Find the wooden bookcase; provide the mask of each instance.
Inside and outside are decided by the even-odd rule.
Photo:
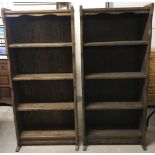
[[[62,145],[69,144],[75,144],[76,151],[78,148],[78,136],[77,113],[76,88],[75,59],[74,21],[74,11],[72,7],[70,10],[28,11],[13,11],[5,9],[2,9],[2,13],[5,30],[6,43],[9,56],[9,62],[11,70],[11,84],[14,103],[14,114],[17,139],[17,152],[22,145],[39,145],[62,144]]]
[[[80,8],[81,16],[81,43],[82,51],[81,49],[82,72],[82,90],[83,124],[83,139],[84,151],[87,145],[92,144],[141,144],[144,150],[146,147],[145,140],[146,118],[146,112],[147,108],[146,104],[148,76],[148,68],[150,49],[151,42],[152,24],[153,4],[144,7],[126,8],[84,9]]]

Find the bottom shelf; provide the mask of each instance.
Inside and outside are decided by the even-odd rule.
[[[140,144],[142,136],[142,132],[140,130],[136,129],[128,129],[128,130],[123,129],[121,130],[89,130],[86,137],[88,145],[89,144]]]
[[[141,137],[141,135],[142,135],[140,130],[136,129],[129,129],[127,130],[124,129],[120,130],[92,130],[88,131],[88,137],[91,138],[111,138],[109,137],[114,138],[128,138]]]
[[[57,144],[75,144],[75,130],[56,130],[50,131],[52,130],[47,130],[43,131],[42,130],[38,131],[23,131],[20,136],[22,146],[23,145],[40,145]]]

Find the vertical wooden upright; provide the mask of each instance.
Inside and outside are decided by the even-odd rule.
[[[13,11],[5,9],[2,9],[2,13],[5,30],[6,45],[9,57],[9,63],[11,75],[10,80],[13,99],[14,103],[13,107],[14,111],[14,117],[17,139],[17,151],[19,151],[20,147],[24,145],[46,145],[59,144],[64,145],[69,144],[76,145],[75,149],[78,150],[78,131],[77,110],[76,87],[75,55],[74,20],[74,11],[72,7],[70,10],[49,10],[27,11]]]
[[[81,16],[81,41],[82,81],[83,126],[83,149],[86,150],[86,146],[90,144],[141,144],[144,150],[146,150],[145,137],[146,130],[147,94],[148,77],[149,73],[148,67],[151,43],[153,6],[153,3],[144,7],[122,8],[84,9],[80,8]]]

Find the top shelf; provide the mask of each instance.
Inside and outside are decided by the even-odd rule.
[[[84,43],[84,46],[112,46],[127,45],[147,45],[148,43],[148,41],[113,41],[111,42],[94,42]]]
[[[13,11],[5,9],[5,11],[4,9],[5,17],[17,17],[25,15],[30,16],[39,16],[50,15],[65,16],[71,16],[71,10],[39,10],[25,11]]]
[[[22,81],[37,80],[72,80],[73,78],[73,74],[71,73],[52,73],[50,74],[17,74],[14,78],[13,76],[13,81]]]
[[[9,48],[31,48],[44,47],[42,48],[47,47],[72,47],[72,43],[70,42],[66,42],[68,43],[25,43],[11,44],[10,43]]]
[[[150,7],[136,7],[132,8],[101,8],[87,9],[83,9],[84,16],[85,15],[90,15],[102,13],[114,13],[112,14],[117,13],[115,14],[122,13],[129,13],[144,14],[149,13],[150,9]]]

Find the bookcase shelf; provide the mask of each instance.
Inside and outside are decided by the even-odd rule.
[[[126,45],[146,45],[149,43],[146,41],[114,41],[112,42],[94,42],[84,43],[84,46],[116,46],[119,45],[117,46],[123,45],[121,46]]]
[[[89,143],[92,144],[97,144],[95,143],[102,144],[123,144],[121,143],[126,144],[139,144],[140,142],[141,136],[142,134],[140,130],[130,130],[132,129],[125,130],[121,129],[123,130],[90,130],[88,133],[87,138]],[[103,139],[102,141],[98,140],[102,138]],[[92,140],[93,138],[94,140],[94,141]]]
[[[144,105],[140,102],[94,102],[90,103],[87,103],[86,108],[85,106],[86,110],[102,110],[106,109],[104,110],[108,109],[106,110],[110,109],[108,110],[113,109],[113,110],[117,109],[115,110],[122,109],[143,109],[144,107]]]
[[[24,145],[33,145],[37,143],[37,144],[44,145],[48,144],[50,143],[51,145],[54,140],[54,144],[62,144],[66,141],[67,144],[74,144],[74,140],[76,135],[75,134],[74,130],[58,130],[50,131],[52,130],[49,130],[45,131],[23,131],[20,136],[21,142]]]
[[[140,78],[145,78],[148,76],[144,74],[146,73],[136,72],[122,72],[118,73],[120,72],[116,72],[114,73],[95,73],[89,74],[85,76],[85,79],[125,79]]]
[[[9,49],[11,55],[13,59],[12,58],[12,62],[14,65],[15,63],[14,68],[15,71],[13,76],[15,76],[18,74],[59,74],[63,73],[68,74],[73,73],[73,69],[72,54],[72,47],[68,47],[48,48],[41,48],[35,47],[37,48],[13,48]]]
[[[45,48],[46,47],[72,47],[72,43],[21,43],[23,44],[17,43],[19,44],[11,44],[10,43],[9,48],[38,48],[41,47],[39,48],[43,47]]]
[[[73,74],[69,73],[68,74],[66,73],[60,73],[56,74],[56,73],[54,74],[17,74],[14,78],[13,76],[13,81],[20,81],[35,80],[69,80],[73,79]]]
[[[147,22],[147,20],[149,16],[149,12],[142,14],[135,13],[131,11],[132,12],[127,11],[121,12],[121,10],[119,10],[121,13],[116,12],[110,13],[107,11],[101,11],[98,13],[90,15],[92,14],[86,15],[84,10],[83,14],[84,12],[83,21],[83,41],[84,43],[97,42],[105,42],[124,41],[133,41],[144,40],[143,37],[143,33],[144,33]],[[90,14],[90,9],[89,12]],[[95,31],[94,29],[95,26]],[[120,30],[122,31],[117,31]]]
[[[65,103],[19,103],[21,104],[17,107],[17,111],[37,111],[41,110],[39,111],[48,110],[74,110],[74,103],[70,102],[71,103],[67,102]]]
[[[115,137],[119,138],[123,137],[124,138],[132,138],[139,137],[139,138],[141,137],[141,133],[140,130],[103,130],[105,131],[101,130],[90,130],[88,133],[88,138],[96,137],[100,138],[98,137],[102,136],[102,138],[106,138],[107,136],[107,138],[111,137],[111,138]]]
[[[71,24],[71,16],[73,15],[65,16],[58,16],[54,14],[48,14],[48,13],[41,16],[38,12],[38,16],[34,16],[27,14],[21,15],[23,16],[13,17],[7,17],[7,13],[5,13],[6,23],[6,24],[10,25],[8,28],[7,32],[8,38],[8,45],[14,44],[13,45],[13,47],[18,47],[18,44],[22,46],[22,44],[26,46],[26,43],[28,43],[27,47],[28,46],[35,46],[40,43],[42,44],[38,46],[45,46],[49,45],[53,46],[55,42],[55,45],[62,46],[63,44],[61,43],[72,43]],[[14,12],[12,12],[13,16]],[[16,11],[15,14],[17,13]],[[37,44],[32,44],[35,43]],[[52,44],[47,44],[50,43]]]
[[[23,131],[20,138],[23,140],[27,140],[29,139],[33,140],[40,139],[40,140],[46,138],[50,139],[55,138],[59,138],[63,137],[64,139],[73,138],[73,139],[75,138],[75,134],[74,130],[65,130],[67,131],[63,130],[65,131],[61,130],[63,131]]]
[[[138,74],[137,72],[143,72],[145,75],[145,71],[143,69],[143,65],[145,57],[147,46],[147,45],[122,45],[117,45],[112,46],[91,46],[83,47],[84,52],[83,54],[83,58],[85,62],[84,66],[85,74],[100,73],[113,73],[130,72],[134,72]],[[110,62],[110,66],[109,64]]]
[[[86,124],[86,133],[91,130],[126,130],[130,129],[142,130],[140,129],[141,123],[140,123],[143,112],[143,109],[102,109],[100,110],[86,110],[86,116],[85,114]],[[101,141],[103,140],[101,139],[100,139]]]
[[[153,4],[143,7],[128,8],[82,9],[80,11],[81,15],[81,59],[82,85],[83,131],[83,149],[85,150],[87,145],[92,144],[141,144],[144,150],[146,148],[145,141],[146,99],[146,92],[148,77],[148,65],[151,40],[151,30],[152,20]]]
[[[74,11],[72,7],[70,10],[64,10],[20,11],[13,11],[5,9],[2,10],[3,18],[6,34],[7,47],[9,56],[9,62],[11,70],[11,79],[13,91],[14,105],[14,113],[17,137],[17,152],[22,145],[36,145],[65,144],[72,144],[76,145],[76,151],[78,148],[78,135],[77,112],[76,92],[75,57],[74,24]]]

